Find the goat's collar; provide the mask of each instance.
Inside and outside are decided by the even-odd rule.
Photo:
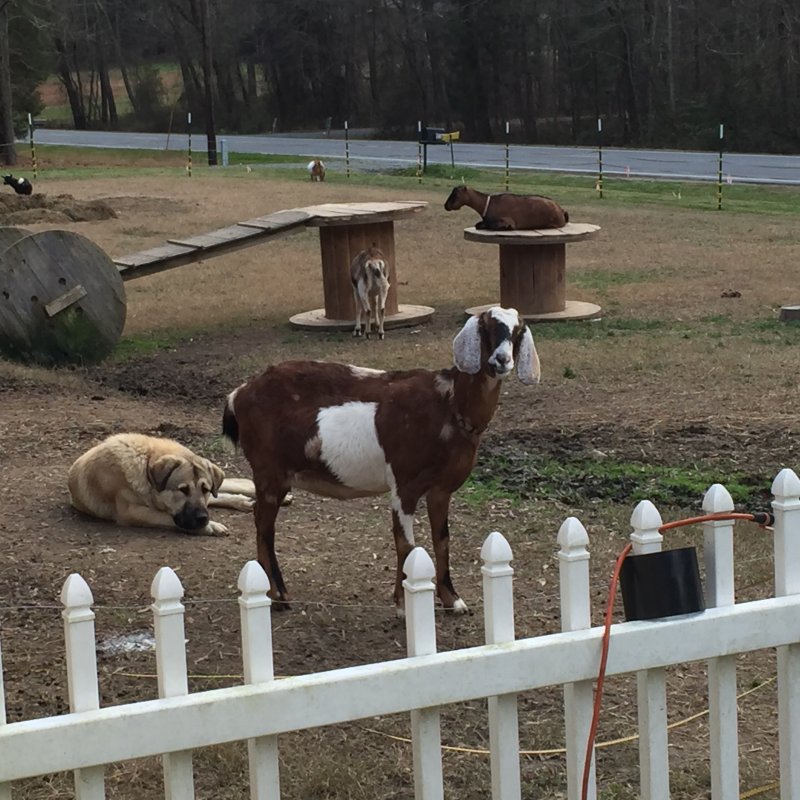
[[[490,193],[488,196],[487,194],[486,202],[483,210],[482,217],[486,217],[492,196]]]

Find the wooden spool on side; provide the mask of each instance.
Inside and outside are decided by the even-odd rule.
[[[20,237],[0,253],[0,352],[13,359],[47,365],[96,363],[112,352],[123,330],[126,313],[124,286],[119,272],[107,254],[87,238],[69,231],[47,231]]]
[[[31,232],[25,229],[7,226],[0,226],[0,257],[2,256],[2,252],[17,241],[25,236],[29,236]]]

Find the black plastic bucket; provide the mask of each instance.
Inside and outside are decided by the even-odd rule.
[[[688,547],[638,555],[629,555],[623,563],[620,575],[620,582],[626,620],[646,620],[704,611],[705,606],[695,547]]]

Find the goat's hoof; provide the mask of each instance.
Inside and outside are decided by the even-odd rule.
[[[288,506],[292,504],[293,500],[293,494],[290,492],[286,494],[286,495],[281,503],[281,506]]]
[[[461,615],[471,613],[466,603],[460,598],[457,598],[454,603],[453,606],[448,609],[447,610],[453,613]]]
[[[357,329],[353,331],[353,336],[356,337],[360,337],[363,335],[362,334],[361,330]]]
[[[384,333],[379,333],[378,337],[380,341],[381,340],[384,340],[385,336]]]
[[[395,606],[395,614],[398,619],[405,619],[405,610],[403,604],[399,604]]]

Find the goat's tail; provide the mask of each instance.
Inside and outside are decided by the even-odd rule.
[[[239,426],[234,411],[233,403],[235,391],[227,396],[223,412],[222,427],[223,436],[230,440],[234,446],[238,446],[239,442]]]

